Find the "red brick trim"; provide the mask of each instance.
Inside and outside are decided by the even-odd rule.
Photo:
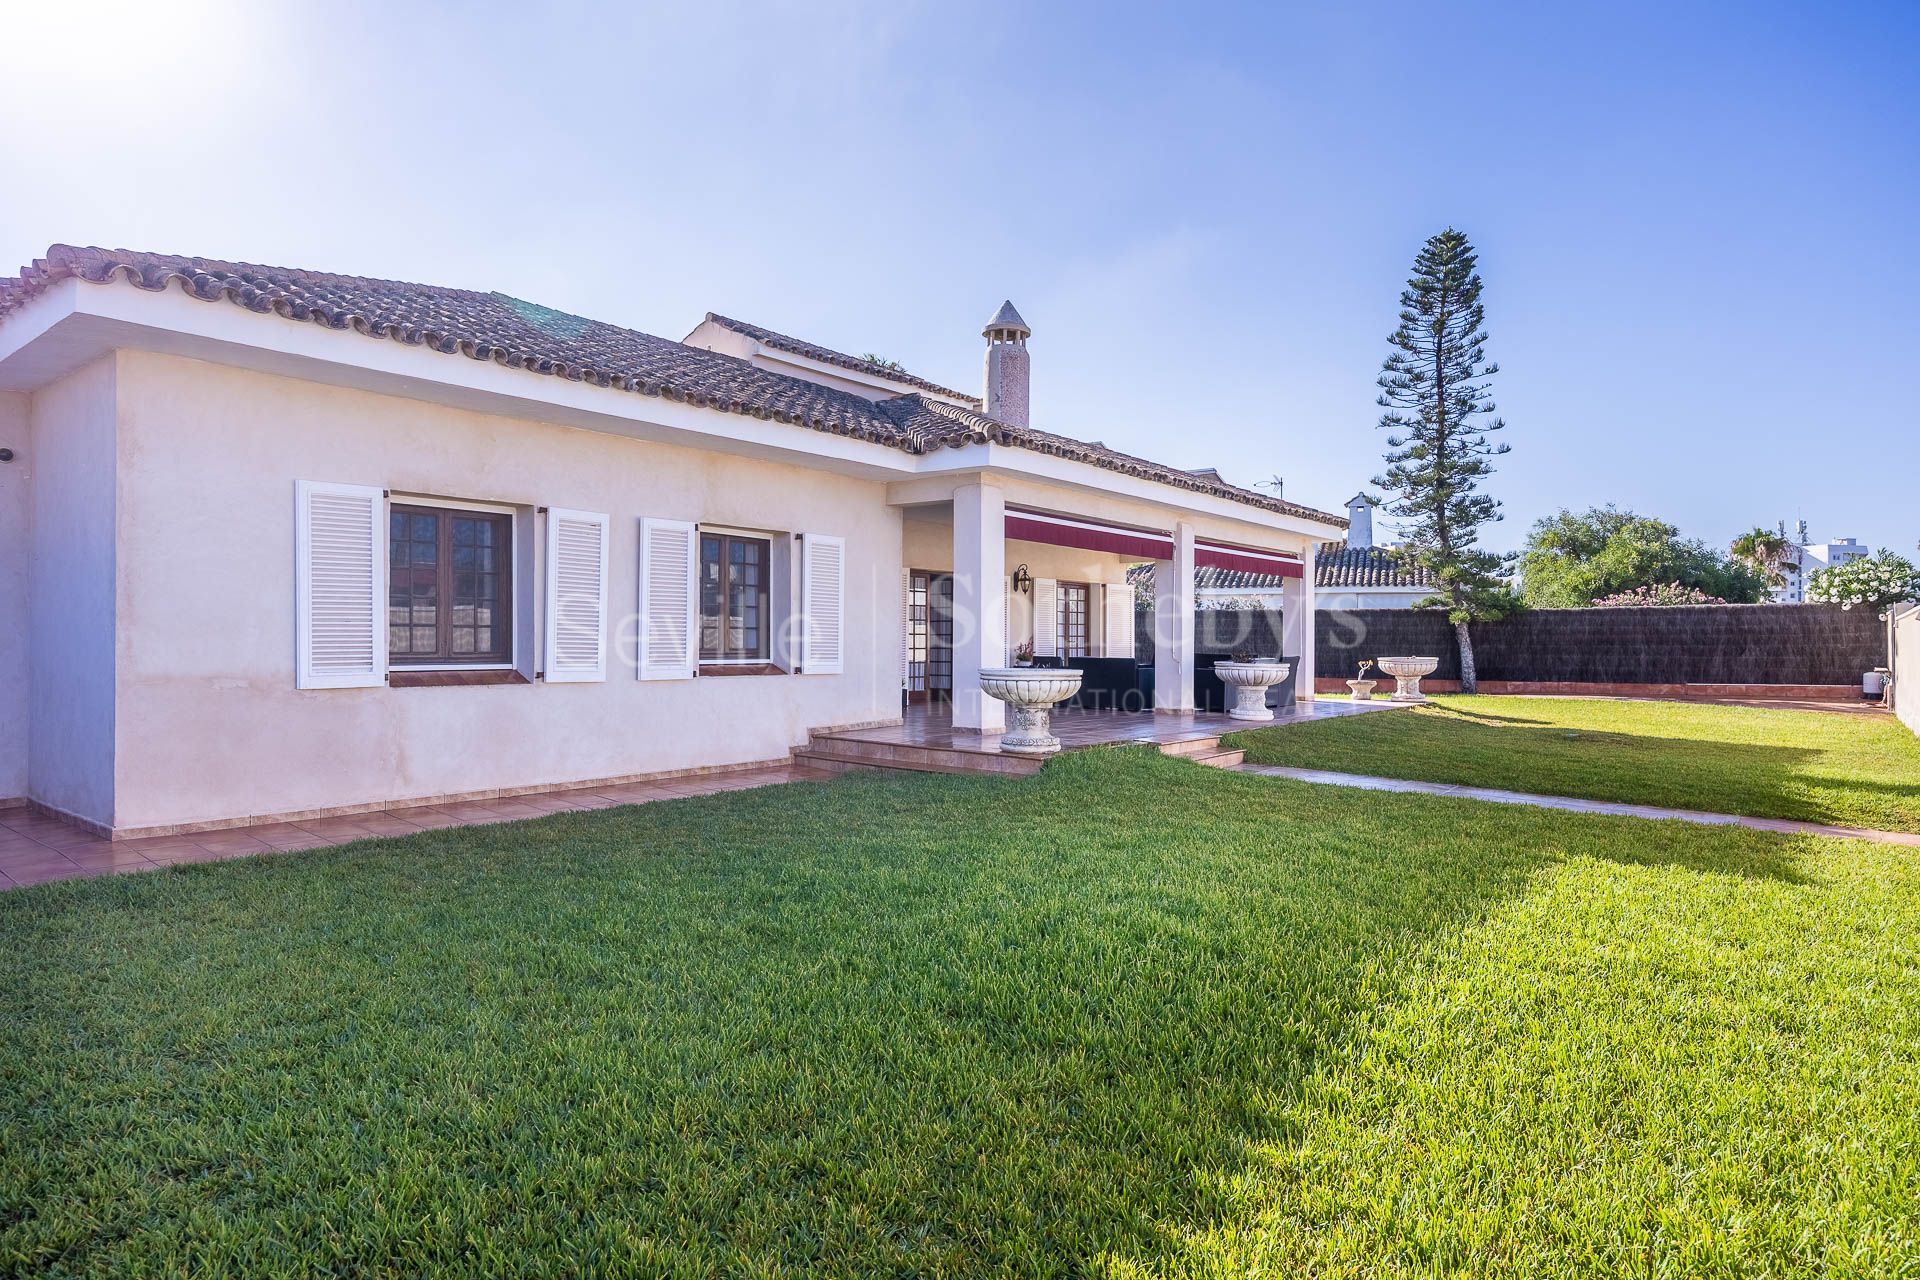
[[[1808,700],[1832,701],[1861,698],[1859,688],[1852,685],[1789,685],[1713,683],[1598,683],[1550,681],[1509,681],[1481,680],[1478,691],[1488,694],[1655,698],[1682,700],[1753,699]],[[1457,680],[1428,678],[1421,680],[1422,691],[1438,693],[1458,692],[1460,686]],[[1336,677],[1316,677],[1315,692],[1340,693],[1347,691],[1347,681]],[[1391,692],[1396,684],[1391,676],[1376,675],[1375,697]]]
[[[438,671],[412,671],[396,669],[389,672],[388,685],[393,688],[472,686],[523,684],[530,683],[525,676],[514,670]]]

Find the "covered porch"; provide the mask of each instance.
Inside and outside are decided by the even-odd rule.
[[[1195,569],[1209,565],[1270,575],[1283,583],[1281,654],[1296,663],[1298,700],[1312,704],[1314,551],[1330,530],[1317,522],[1196,494],[1155,502],[1040,483],[1029,477],[975,475],[897,487],[889,499],[902,510],[903,572],[902,682],[908,705],[935,708],[938,715],[910,717],[909,723],[939,723],[946,734],[994,735],[1005,729],[1004,706],[982,692],[978,673],[1028,655],[1038,665],[1073,665],[1087,671],[1086,688],[1103,712],[1153,712],[1134,732],[1150,735],[1155,719],[1196,715]],[[1127,571],[1142,563],[1154,565],[1151,592],[1138,600]]]

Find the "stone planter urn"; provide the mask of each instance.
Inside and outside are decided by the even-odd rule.
[[[1275,713],[1266,704],[1268,689],[1286,679],[1290,671],[1290,664],[1273,660],[1258,660],[1249,662],[1230,661],[1216,662],[1213,668],[1216,675],[1234,691],[1235,701],[1228,713],[1232,718],[1248,721],[1272,721]]]
[[[1026,755],[1040,755],[1058,752],[1062,744],[1050,731],[1050,713],[1053,706],[1076,693],[1082,684],[1083,671],[1072,669],[1007,667],[980,669],[979,674],[983,691],[1006,704],[1009,709],[1009,724],[999,743],[1002,752]]]
[[[1421,678],[1432,674],[1439,664],[1438,657],[1402,656],[1378,658],[1377,664],[1382,671],[1395,678],[1398,687],[1388,700],[1398,703],[1424,703],[1429,701],[1419,688]]]
[[[1378,682],[1370,679],[1355,679],[1346,682],[1351,692],[1352,699],[1358,701],[1373,699],[1373,691]]]

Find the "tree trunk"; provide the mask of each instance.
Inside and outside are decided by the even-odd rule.
[[[1477,671],[1468,622],[1463,621],[1455,623],[1460,662],[1461,692],[1468,694],[1477,693]]]

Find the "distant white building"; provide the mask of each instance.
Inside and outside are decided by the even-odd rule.
[[[1821,543],[1810,542],[1806,521],[1799,521],[1791,543],[1788,562],[1783,566],[1785,581],[1772,592],[1773,599],[1780,603],[1805,603],[1808,582],[1814,573],[1869,555],[1868,549],[1852,537]],[[1784,521],[1780,531],[1785,534]]]

